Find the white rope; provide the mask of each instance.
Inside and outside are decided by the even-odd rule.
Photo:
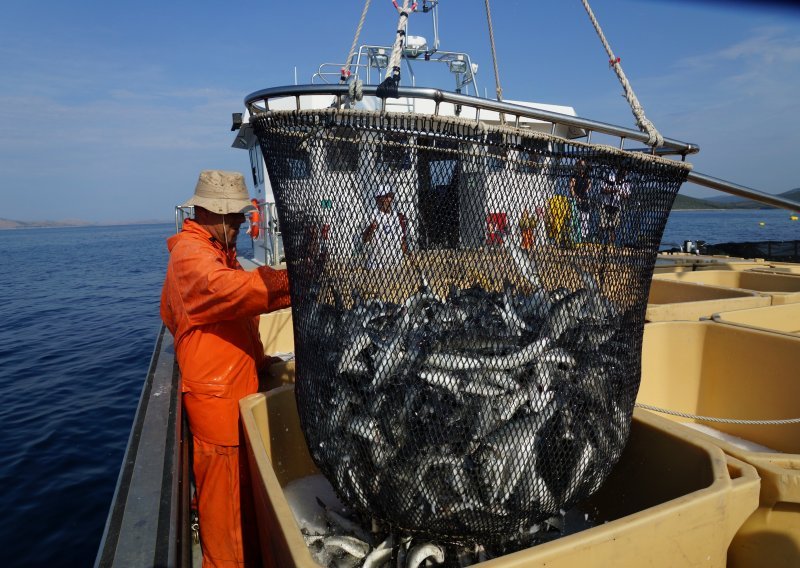
[[[349,72],[352,65],[352,61],[356,54],[356,48],[371,1],[372,0],[366,0],[355,34],[350,50],[346,59],[345,67],[342,74],[342,82],[346,81],[347,77],[349,76]]]
[[[599,23],[595,17],[589,5],[588,0],[581,0],[584,7],[609,57],[609,63],[614,69],[623,87],[625,94],[640,130],[648,134],[648,145],[655,147],[663,146],[663,138],[652,123],[645,116],[644,111],[622,69],[620,58],[615,57],[610,45],[604,35]]]
[[[709,417],[676,411],[657,407],[637,402],[634,406],[647,410],[665,414],[707,422],[736,424],[745,425],[783,425],[800,423],[800,418],[796,418],[773,420],[753,420],[733,419]]]
[[[497,101],[502,101],[502,89],[500,85],[499,71],[498,67],[493,30],[489,0],[485,0],[485,3],[490,41],[493,60],[496,88]]]
[[[400,65],[400,61],[402,54],[402,48],[406,32],[409,14],[409,0],[403,0],[403,7],[399,7],[396,1],[392,2],[395,6],[400,14],[397,30],[397,35],[393,47],[391,56],[387,67],[386,78],[391,77],[394,73],[396,67],[399,71]],[[413,10],[416,6],[415,2],[411,9]]]

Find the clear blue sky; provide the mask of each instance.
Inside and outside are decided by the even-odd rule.
[[[341,61],[349,48],[364,1],[294,0],[288,2],[228,0],[110,2],[43,0],[4,2],[0,31],[0,217],[23,220],[79,218],[97,222],[171,218],[173,205],[189,197],[200,169],[249,170],[247,152],[231,149],[230,113],[241,111],[244,95],[265,87],[293,83],[295,66],[301,82],[307,82],[320,62]],[[752,4],[731,2],[635,0],[593,0],[593,8],[652,122],[667,136],[700,144],[702,152],[691,159],[698,171],[775,194],[800,186],[800,10],[787,3]],[[634,127],[633,119],[601,46],[578,0],[493,0],[492,8],[504,98],[573,105],[580,116]],[[492,94],[494,85],[483,1],[441,0],[441,48],[468,51],[480,65],[479,84]],[[398,17],[389,0],[373,0],[361,42],[390,43]],[[430,36],[423,16],[413,15],[409,32]],[[686,186],[685,194],[704,196],[713,193]]]

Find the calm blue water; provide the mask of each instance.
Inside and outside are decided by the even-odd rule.
[[[704,240],[710,243],[774,240],[800,240],[800,221],[790,221],[791,212],[782,210],[721,210],[719,211],[673,211],[670,216],[662,240],[662,247],[679,246],[686,240]]]
[[[4,526],[0,536],[5,566],[87,566],[94,562],[159,324],[158,303],[167,257],[164,239],[174,232],[173,225],[161,225],[0,231],[0,381],[2,386],[0,460],[0,511],[4,512]],[[739,211],[705,212],[674,212],[667,226],[664,244],[701,239],[713,242],[744,240],[775,240],[800,239],[800,222],[791,222],[787,211]],[[250,251],[250,244],[240,235],[240,250]]]

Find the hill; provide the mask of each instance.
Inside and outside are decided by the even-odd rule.
[[[700,199],[678,194],[672,208],[674,210],[688,210],[711,209],[723,209],[727,207],[704,199]]]
[[[721,208],[732,209],[773,209],[774,207],[766,205],[736,196],[726,195],[714,196],[716,197],[706,198],[705,200]],[[800,188],[796,188],[776,195],[776,196],[795,201],[800,203]]]
[[[174,225],[174,220],[166,219],[150,219],[130,221],[108,221],[92,222],[76,219],[66,219],[59,221],[23,221],[0,218],[0,229],[48,228],[69,227],[106,226],[145,225],[158,225],[165,224]]]
[[[94,224],[92,223],[82,220],[72,219],[57,221],[52,221],[48,220],[42,221],[20,221],[0,218],[0,229],[36,228],[70,227],[87,226]]]

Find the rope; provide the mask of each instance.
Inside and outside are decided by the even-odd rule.
[[[497,101],[502,101],[502,89],[500,85],[499,71],[498,67],[493,30],[490,7],[489,0],[485,0],[485,5],[486,9],[488,26],[491,49],[493,60],[496,88]]]
[[[356,49],[359,37],[363,27],[369,6],[370,6],[371,0],[366,0],[355,34],[350,50],[346,59],[345,68],[342,69],[342,75],[339,83],[344,83],[350,75],[350,69],[352,65],[352,61],[356,54]]]
[[[615,56],[609,44],[604,35],[599,23],[595,17],[589,5],[588,0],[581,0],[584,7],[609,57],[609,63],[616,73],[624,89],[626,98],[630,106],[640,130],[648,134],[649,137],[648,144],[653,147],[659,147],[663,145],[663,138],[652,123],[645,116],[644,111],[622,69],[620,58]]]
[[[746,425],[784,425],[800,423],[800,418],[796,418],[775,420],[751,420],[733,419],[709,417],[676,411],[657,407],[637,402],[634,406],[647,410],[679,417],[694,419],[706,422],[723,423]]]
[[[403,4],[402,8],[399,7],[396,0],[392,0],[394,5],[400,14],[397,30],[396,38],[393,47],[391,56],[388,64],[386,77],[396,77],[399,81],[400,65],[400,61],[402,54],[402,47],[406,32],[409,14],[409,10],[413,11],[416,7],[416,2],[409,8],[409,0],[403,0]]]

